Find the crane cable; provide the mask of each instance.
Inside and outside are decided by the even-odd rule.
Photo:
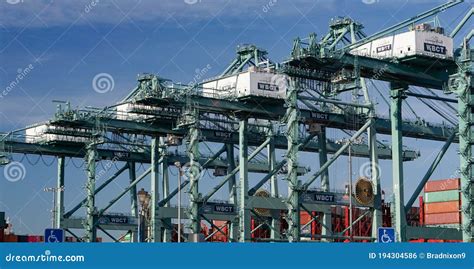
[[[76,165],[73,158],[71,156],[71,161],[74,167],[76,168],[80,168],[84,166],[85,162],[86,161],[82,161],[82,162],[83,163],[78,166]]]
[[[434,111],[436,113],[452,124],[455,125],[456,125],[456,118],[446,111],[446,108],[444,108],[440,106],[435,102],[433,100],[417,97],[417,99]],[[450,109],[454,109],[453,107],[448,104],[448,106]],[[443,104],[444,102],[446,106],[446,104],[444,101]]]
[[[27,154],[25,154],[26,159],[29,164],[33,166],[39,163],[39,162],[41,158],[41,154],[40,157],[39,155],[36,161],[35,162],[31,162],[30,159],[29,159]]]
[[[41,156],[40,154],[42,162],[46,167],[51,167],[54,163],[56,160],[55,158],[52,158],[52,160],[50,164],[47,164],[44,159],[42,154]]]

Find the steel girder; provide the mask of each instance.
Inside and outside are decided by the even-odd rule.
[[[287,107],[287,112],[285,116],[285,121],[287,125],[287,130],[288,148],[286,156],[288,167],[287,181],[288,183],[288,193],[287,204],[288,210],[286,218],[288,224],[287,237],[289,242],[296,242],[300,240],[300,218],[299,195],[299,189],[298,176],[296,170],[298,163],[298,155],[299,145],[298,141],[300,117],[297,104],[298,96],[298,92],[301,91],[298,78],[289,78],[289,88],[287,92],[287,99],[286,103]]]
[[[395,217],[395,228],[396,238],[398,242],[402,242],[406,241],[406,218],[404,200],[404,188],[403,171],[402,150],[403,146],[402,139],[401,125],[402,113],[402,100],[406,97],[404,93],[408,87],[404,85],[391,84],[391,107],[392,136],[392,153],[393,157],[392,162],[392,174],[395,211],[394,215]]]
[[[459,139],[460,170],[461,200],[462,238],[464,242],[474,242],[474,231],[473,227],[474,221],[474,209],[473,202],[474,200],[473,155],[472,147],[474,143],[474,137],[472,131],[473,121],[474,101],[472,95],[474,91],[473,79],[474,67],[474,55],[468,44],[468,40],[465,40],[462,49],[457,57],[458,67],[457,73],[450,76],[450,90],[458,95]]]

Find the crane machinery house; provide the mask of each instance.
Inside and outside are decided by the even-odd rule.
[[[207,81],[203,85],[203,95],[207,97],[224,99],[257,97],[261,98],[282,99],[286,98],[286,91],[288,83],[286,75],[276,73],[273,69],[267,68],[260,68],[255,66],[253,67],[249,67],[246,71],[216,79]]]
[[[411,31],[388,36],[377,39],[351,50],[352,54],[374,58],[403,58],[411,56],[424,56],[443,59],[453,59],[453,39],[445,35],[444,34],[444,29],[440,27],[433,27],[429,24],[424,23],[415,26]]]

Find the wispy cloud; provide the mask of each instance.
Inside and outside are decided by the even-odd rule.
[[[300,6],[302,11],[306,5],[314,5],[314,0],[298,0],[294,1],[286,0],[241,0],[237,1],[229,0],[225,1],[211,0],[176,0],[170,1],[136,0],[132,1],[118,0],[88,0],[66,1],[38,0],[33,1],[27,0],[2,0],[0,4],[1,15],[0,24],[4,27],[45,27],[69,25],[73,23],[77,25],[92,23],[98,23],[115,24],[121,21],[135,22],[151,21],[172,16],[179,19],[194,20],[206,19],[217,15],[221,17],[235,18],[243,16],[248,17],[264,12],[274,16],[288,16],[297,15],[298,11],[293,8],[285,8],[289,6]],[[336,9],[336,0],[322,0],[319,9]]]

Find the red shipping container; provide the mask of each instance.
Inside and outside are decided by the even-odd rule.
[[[211,239],[212,242],[227,242],[228,240],[227,236],[229,235],[228,226],[228,222],[226,221],[217,220],[213,220],[213,224],[218,227],[220,228],[220,230],[224,233],[223,235],[220,231],[219,233],[217,228],[212,227],[212,231],[209,232],[215,233],[214,234]]]
[[[425,239],[412,239],[410,240],[409,241],[409,242],[414,243],[424,243],[425,241]]]
[[[28,242],[41,242],[43,241],[42,236],[30,235],[28,237]]]
[[[458,211],[453,213],[449,213],[429,214],[425,214],[425,223],[426,225],[445,224],[453,224],[460,223],[461,219],[461,215]]]
[[[460,206],[459,201],[449,201],[447,202],[426,203],[425,202],[424,208],[425,214],[433,214],[442,213],[459,212],[460,210]]]
[[[312,216],[311,216],[305,211],[301,211],[300,214],[300,221],[301,225],[302,225],[306,224],[312,220]]]
[[[440,239],[428,239],[427,242],[430,243],[444,243],[444,240]]]
[[[36,242],[37,238],[36,240],[35,236],[31,235],[28,235],[28,237],[27,241],[30,242]]]
[[[452,190],[456,190],[460,189],[460,179],[458,178],[450,178],[452,179],[439,180],[429,181],[425,184],[424,191],[425,192],[434,192]]]

